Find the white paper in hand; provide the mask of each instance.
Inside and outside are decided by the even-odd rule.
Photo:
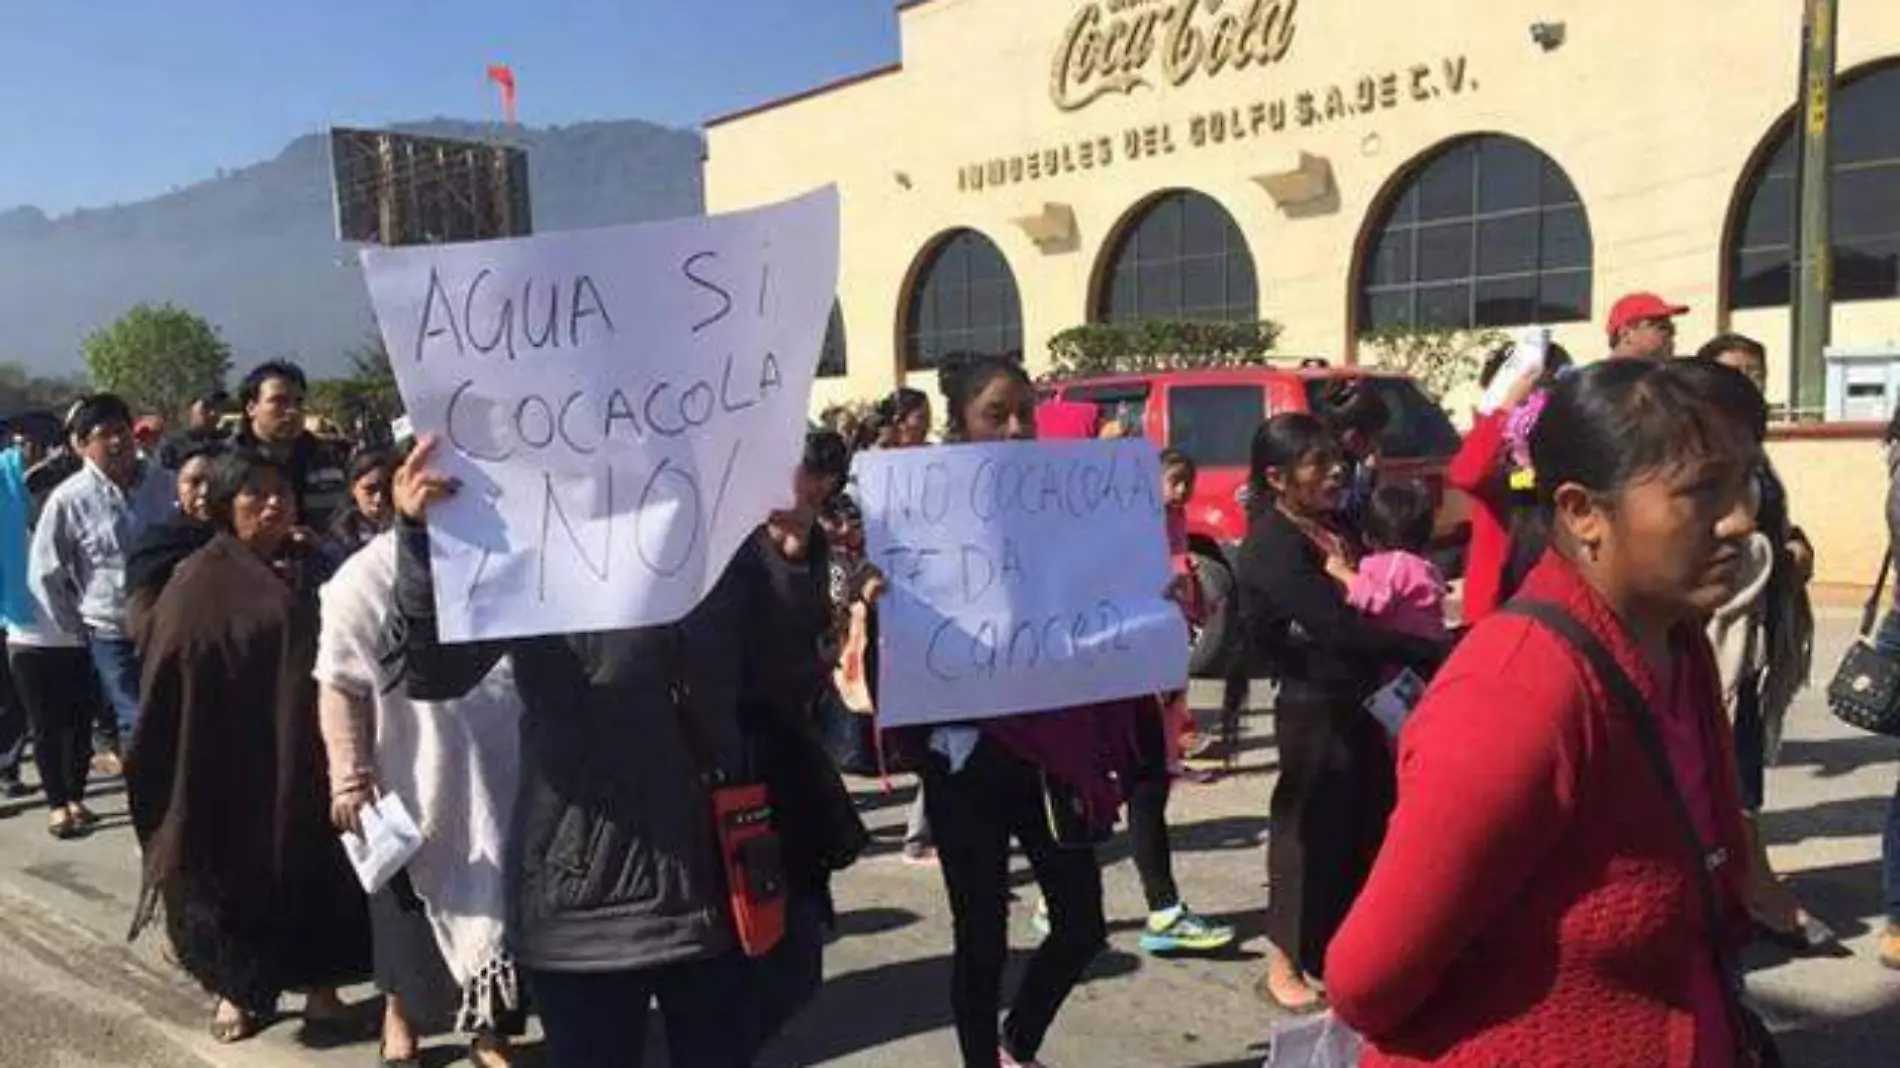
[[[1548,352],[1551,341],[1551,330],[1547,327],[1527,327],[1517,332],[1513,339],[1513,351],[1485,389],[1476,411],[1482,415],[1497,411],[1513,388],[1529,374],[1542,374],[1547,368]]]
[[[1424,679],[1407,668],[1367,699],[1363,706],[1395,737],[1422,697],[1427,685]]]
[[[1261,1068],[1357,1068],[1363,1052],[1363,1042],[1360,1036],[1329,1011],[1317,1015],[1279,1022],[1272,1026],[1270,1056]]]
[[[408,862],[421,846],[421,834],[406,807],[397,795],[387,794],[362,809],[359,814],[362,836],[346,832],[340,839],[366,893],[374,894],[384,887]]]

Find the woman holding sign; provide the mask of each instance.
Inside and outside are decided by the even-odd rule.
[[[1133,752],[1112,753],[1114,739],[1133,740],[1133,723],[1128,706],[1113,704],[983,720],[982,724],[945,726],[904,734],[927,752],[921,762],[926,803],[954,921],[952,1006],[964,1068],[1032,1065],[1059,1008],[1106,942],[1101,879],[1093,844],[1111,827],[1120,798],[1108,772],[1133,768]],[[1036,392],[1019,364],[1003,359],[980,359],[944,372],[949,440],[974,443],[1029,440],[1036,437]],[[1027,855],[1049,910],[1050,929],[1024,973],[1011,1013],[999,1030],[1002,977],[1007,954],[1008,872],[1012,838]],[[1076,801],[1074,805],[1056,804],[1052,790]]]
[[[505,862],[511,949],[545,1029],[551,1068],[638,1068],[644,1057],[648,1001],[658,1001],[672,1064],[694,1068],[749,1068],[755,1048],[756,959],[776,946],[769,920],[783,917],[783,870],[772,871],[769,827],[729,784],[748,784],[750,741],[743,719],[745,695],[763,668],[757,661],[775,624],[761,575],[740,556],[684,619],[669,625],[449,645],[439,638],[426,517],[431,506],[458,492],[456,480],[428,466],[437,441],[425,438],[396,473],[396,606],[406,630],[404,656],[408,696],[423,701],[462,700],[507,656],[523,705],[519,781]]]
[[[1329,526],[1345,488],[1341,447],[1314,416],[1290,412],[1267,421],[1254,436],[1249,487],[1252,524],[1237,561],[1246,631],[1257,662],[1280,683],[1274,714],[1281,770],[1270,805],[1268,938],[1270,965],[1258,988],[1265,998],[1290,1012],[1314,1012],[1323,1002],[1308,977],[1320,978],[1327,946],[1360,889],[1382,839],[1395,790],[1388,735],[1362,704],[1377,685],[1381,666],[1429,667],[1443,655],[1440,643],[1378,628],[1349,607],[1345,589],[1328,571],[1357,557],[1350,539]]]

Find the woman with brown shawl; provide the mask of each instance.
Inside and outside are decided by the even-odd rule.
[[[295,494],[282,467],[257,452],[240,451],[218,461],[209,496],[214,540],[179,566],[152,611],[145,650],[141,714],[126,773],[133,823],[143,850],[144,884],[131,936],[150,923],[162,903],[168,937],[181,966],[219,999],[210,1033],[223,1043],[253,1036],[285,990],[305,990],[304,1036],[313,1041],[343,1036],[346,1013],[335,987],[368,977],[370,957],[366,903],[330,823],[325,753],[318,726],[314,670],[318,633],[317,589],[328,568],[297,535]]]

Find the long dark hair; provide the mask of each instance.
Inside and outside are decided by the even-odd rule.
[[[946,410],[945,414],[946,436],[949,441],[963,441],[967,435],[966,407],[997,378],[1010,378],[1026,388],[1032,388],[1032,382],[1020,363],[1006,357],[985,354],[947,360],[939,371],[939,388],[945,400]]]
[[[1324,423],[1319,418],[1306,413],[1290,412],[1273,416],[1257,428],[1252,440],[1247,485],[1247,509],[1250,522],[1257,521],[1273,509],[1277,496],[1266,478],[1269,469],[1286,471],[1297,465],[1302,458],[1321,448],[1337,448],[1337,443]]]

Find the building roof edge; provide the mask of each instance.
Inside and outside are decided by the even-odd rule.
[[[852,74],[799,91],[705,119],[701,125],[704,130],[727,124],[899,72],[904,68],[900,61]],[[912,3],[928,3],[932,0],[912,0]]]

